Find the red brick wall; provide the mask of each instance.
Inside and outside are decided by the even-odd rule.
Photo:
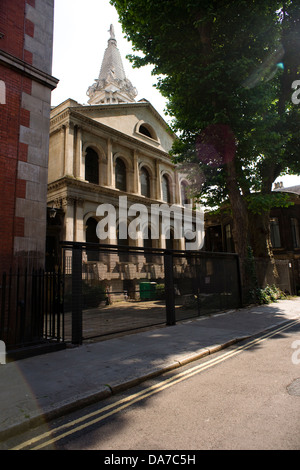
[[[17,178],[17,168],[19,160],[27,161],[27,145],[19,143],[19,133],[20,125],[29,127],[31,113],[21,108],[21,99],[23,91],[31,95],[31,80],[4,65],[0,65],[0,80],[5,81],[6,93],[5,104],[0,104],[0,189],[1,193],[0,202],[0,272],[13,263],[13,250],[14,236],[24,236],[24,218],[15,216],[15,207],[16,197],[24,198],[26,193],[26,182]],[[0,49],[30,64],[32,63],[32,54],[24,49],[24,34],[34,36],[34,27],[33,23],[25,19],[25,8],[26,0],[1,0],[0,11],[0,32],[4,35],[0,40]],[[28,3],[34,6],[34,0],[27,0]]]

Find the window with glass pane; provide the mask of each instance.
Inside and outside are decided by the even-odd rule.
[[[278,248],[281,247],[281,241],[280,234],[279,223],[278,218],[273,218],[271,219],[270,220],[270,231],[272,247],[274,248]]]
[[[150,197],[150,179],[149,174],[146,168],[142,168],[140,174],[141,193],[143,196]]]
[[[162,191],[163,201],[170,203],[170,193],[169,182],[168,177],[164,175],[162,178]]]
[[[293,243],[293,247],[295,248],[299,248],[300,246],[299,226],[299,224],[298,219],[294,218],[291,218],[291,224]]]
[[[117,189],[124,191],[126,191],[126,168],[125,164],[122,159],[118,158],[116,161],[115,172],[115,185]]]
[[[95,184],[99,184],[99,160],[98,155],[96,151],[89,147],[86,151],[85,164],[85,179],[91,183]]]

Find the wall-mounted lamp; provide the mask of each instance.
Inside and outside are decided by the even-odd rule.
[[[57,212],[55,208],[54,209],[53,205],[49,212],[50,219],[51,217],[52,219],[56,217],[56,212]]]

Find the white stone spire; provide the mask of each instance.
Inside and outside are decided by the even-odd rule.
[[[126,77],[120,53],[117,47],[117,42],[115,38],[114,27],[110,24],[110,37],[108,41],[108,45],[105,51],[98,79],[97,79],[93,85],[88,88],[87,93],[89,97],[88,103],[92,105],[99,104],[134,102],[137,95],[137,91]]]

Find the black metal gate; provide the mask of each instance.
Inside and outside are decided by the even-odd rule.
[[[14,272],[11,268],[9,271],[2,274],[0,289],[0,339],[5,342],[7,351],[14,350],[19,350],[31,346],[64,341],[63,287],[63,276],[60,271],[50,273],[43,270],[34,270],[30,272],[18,269]]]
[[[85,243],[63,242],[65,286],[64,306],[65,314],[65,339],[75,344],[98,337],[159,325],[173,325],[178,321],[241,306],[241,292],[238,256],[234,254],[198,252]]]

